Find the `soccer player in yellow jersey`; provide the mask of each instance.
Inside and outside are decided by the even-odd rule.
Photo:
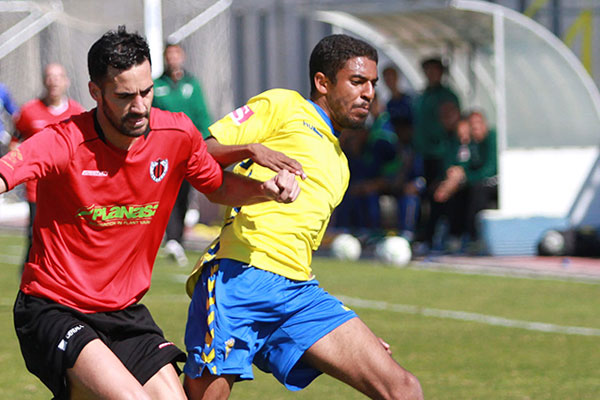
[[[253,379],[252,363],[262,370],[271,373],[290,390],[300,390],[324,372],[350,385],[372,398],[391,399],[422,399],[419,381],[391,358],[388,346],[377,338],[353,311],[319,287],[311,272],[312,251],[318,248],[332,212],[341,201],[348,184],[349,174],[346,158],[340,148],[337,136],[340,129],[361,127],[367,117],[377,79],[377,51],[365,42],[343,35],[331,35],[321,40],[313,50],[310,61],[311,101],[293,91],[280,89],[268,90],[209,127],[212,137],[207,140],[208,150],[222,166],[247,158],[235,167],[235,172],[263,180],[273,176],[278,169],[288,169],[300,175],[301,194],[293,204],[265,203],[230,209],[220,235],[199,262],[187,285],[188,293],[192,296],[185,339],[189,357],[184,369],[186,393],[190,399],[227,399],[235,381]]]

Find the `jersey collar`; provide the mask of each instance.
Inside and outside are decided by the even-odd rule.
[[[335,130],[332,123],[330,118],[322,108],[311,100],[307,100],[313,105],[319,114],[327,124],[330,127],[331,131],[334,135],[334,136],[339,137],[340,133],[340,132]]]

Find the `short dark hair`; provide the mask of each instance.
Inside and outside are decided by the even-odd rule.
[[[88,71],[90,76],[90,80],[98,84],[102,82],[107,75],[109,66],[121,71],[124,71],[147,60],[151,63],[149,47],[145,39],[137,33],[128,33],[125,26],[121,24],[116,31],[111,30],[107,32],[98,40],[92,45],[88,53]]]
[[[309,69],[311,88],[311,95],[317,91],[313,80],[317,72],[321,72],[331,81],[335,83],[337,74],[345,65],[348,60],[357,57],[365,57],[373,61],[378,62],[378,55],[376,49],[364,41],[342,34],[334,34],[326,37],[320,40],[311,53],[309,64]]]
[[[430,66],[435,66],[439,68],[443,71],[447,70],[446,69],[446,65],[440,57],[431,57],[423,60],[422,59],[421,65],[422,69],[424,69]]]
[[[397,77],[398,73],[398,70],[395,65],[391,64],[387,64],[389,65],[385,66],[382,72],[385,74],[389,72],[391,72],[395,74]]]
[[[182,49],[183,51],[183,48],[179,43],[167,41],[164,46],[164,52],[165,54],[167,50],[172,47],[176,47]]]

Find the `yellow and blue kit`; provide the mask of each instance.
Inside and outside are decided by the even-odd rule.
[[[229,114],[209,128],[212,136],[225,145],[260,143],[273,150],[279,151],[300,162],[307,176],[305,181],[298,177],[301,193],[294,203],[284,204],[272,201],[228,210],[220,235],[201,258],[187,283],[187,290],[192,298],[186,330],[185,342],[189,355],[184,371],[192,378],[199,377],[206,368],[214,375],[226,374],[237,375],[239,379],[252,379],[252,362],[264,371],[270,372],[290,390],[298,390],[309,384],[320,372],[299,361],[303,353],[319,339],[356,315],[339,301],[319,287],[311,272],[312,252],[318,248],[334,208],[341,202],[348,184],[349,172],[346,158],[341,149],[331,122],[325,111],[296,92],[282,89],[273,89],[254,97],[244,106]],[[276,174],[270,170],[247,159],[236,166],[233,171],[265,182]]]

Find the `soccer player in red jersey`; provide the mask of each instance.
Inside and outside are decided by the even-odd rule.
[[[176,361],[183,361],[186,355],[165,338],[140,300],[149,288],[153,264],[179,187],[184,178],[214,201],[233,206],[269,201],[290,202],[295,200],[300,190],[294,174],[284,169],[266,183],[224,172],[207,151],[202,137],[187,116],[152,108],[153,86],[148,45],[141,36],[119,27],[117,31],[108,32],[92,45],[88,54],[89,92],[97,104],[96,108],[44,129],[0,159],[0,194],[27,180],[38,179],[38,202],[30,257],[25,266],[14,309],[14,323],[27,368],[48,386],[56,398],[147,399],[184,399],[185,395],[178,377]]]
[[[46,91],[43,97],[34,99],[24,104],[14,118],[17,134],[13,139],[13,145],[30,137],[47,126],[67,119],[71,116],[81,113],[85,110],[80,104],[66,95],[70,82],[67,76],[65,69],[61,64],[51,63],[44,68],[43,83]],[[24,263],[27,261],[32,241],[32,227],[36,209],[36,195],[37,181],[32,180],[25,183],[26,195],[29,207],[28,243]]]

